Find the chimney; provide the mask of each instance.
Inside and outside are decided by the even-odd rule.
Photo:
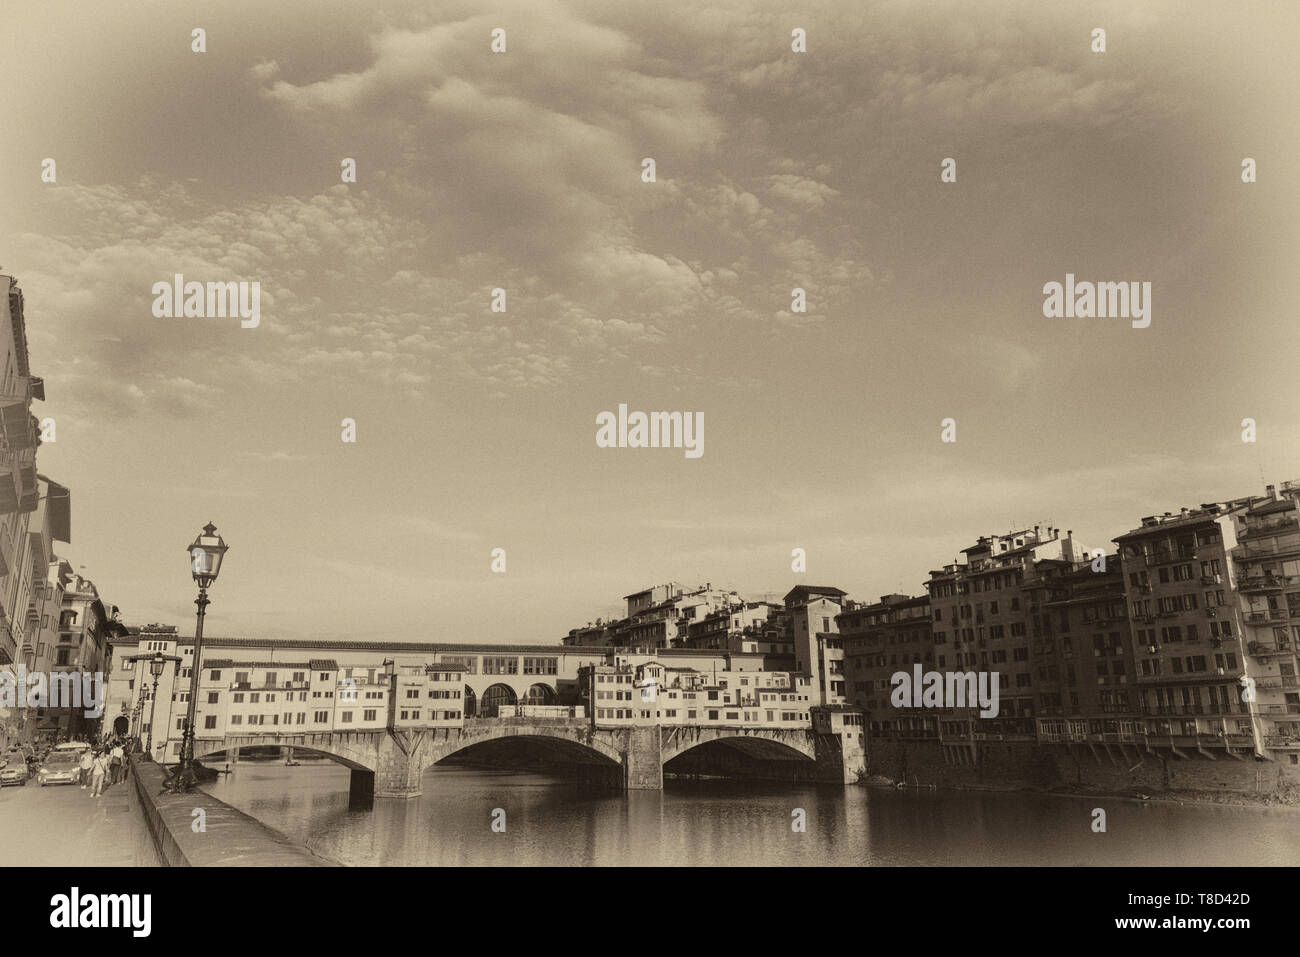
[[[1266,486],[1266,496],[1275,501],[1278,500],[1278,497],[1275,485],[1270,484]]]

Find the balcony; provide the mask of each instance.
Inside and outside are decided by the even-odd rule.
[[[1285,582],[1279,578],[1268,576],[1262,576],[1242,579],[1238,585],[1238,591],[1244,594],[1253,594],[1279,592],[1284,588]]]
[[[1258,704],[1254,707],[1258,713],[1262,715],[1273,716],[1300,715],[1300,704]]]
[[[1249,525],[1240,532],[1239,539],[1244,540],[1260,536],[1272,535],[1300,529],[1300,522],[1294,517],[1271,520]]]
[[[1268,625],[1274,623],[1284,623],[1287,618],[1287,612],[1282,609],[1271,609],[1266,612],[1250,612],[1245,617],[1247,624],[1256,626],[1261,625]]]
[[[1294,654],[1288,642],[1277,644],[1259,641],[1250,641],[1247,646],[1247,650],[1250,655],[1258,657],[1265,657],[1275,655],[1289,655]]]
[[[1293,690],[1300,688],[1300,679],[1295,676],[1287,676],[1273,676],[1260,678],[1256,680],[1256,687],[1265,690],[1280,690],[1284,689]]]
[[[1300,548],[1295,545],[1288,547],[1279,547],[1272,544],[1254,543],[1239,545],[1235,552],[1235,556],[1238,560],[1245,559],[1267,557],[1273,557],[1279,555],[1300,552]]]

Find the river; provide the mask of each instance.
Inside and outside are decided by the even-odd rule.
[[[243,761],[208,791],[332,860],[351,865],[1037,865],[1300,865],[1300,810],[1150,803],[1018,793],[898,791],[850,786],[727,781],[667,782],[663,792],[594,793],[553,774],[437,765],[425,774],[423,795],[413,800],[377,800],[372,811],[348,809],[349,771],[333,763],[305,763],[298,767]],[[1094,833],[1092,809],[1106,810],[1106,832]],[[504,833],[492,829],[497,810],[504,811]],[[807,830],[793,830],[801,808]]]

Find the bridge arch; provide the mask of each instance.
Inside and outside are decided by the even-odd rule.
[[[233,735],[217,740],[195,740],[195,759],[227,753],[233,750],[251,747],[292,747],[295,751],[319,754],[353,770],[374,771],[378,764],[378,752],[387,731],[366,733],[274,735]]]
[[[679,728],[665,736],[660,757],[665,765],[673,759],[702,746],[716,743],[728,746],[759,760],[816,760],[816,748],[810,733],[806,731],[774,729]]]
[[[480,744],[513,739],[532,740],[547,747],[552,753],[570,758],[577,764],[589,764],[610,767],[622,767],[624,755],[616,742],[580,723],[574,724],[558,721],[553,723],[524,719],[487,719],[482,721],[466,721],[460,737],[430,741],[425,753],[426,767]]]

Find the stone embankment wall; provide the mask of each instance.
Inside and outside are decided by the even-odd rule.
[[[1156,796],[1176,794],[1194,799],[1300,804],[1300,769],[1278,761],[1194,758],[1181,759],[1139,751],[1130,746],[1123,751],[1046,745],[1025,742],[979,744],[974,763],[950,764],[938,742],[872,740],[868,747],[867,776],[914,784],[959,788],[1006,789],[1038,789],[1089,792],[1133,792]],[[968,750],[963,760],[972,760]]]
[[[130,787],[160,860],[167,866],[338,866],[251,817],[199,790],[186,794],[161,794],[164,773],[156,763],[132,761],[129,768]],[[196,830],[197,820],[202,820],[203,830]]]

